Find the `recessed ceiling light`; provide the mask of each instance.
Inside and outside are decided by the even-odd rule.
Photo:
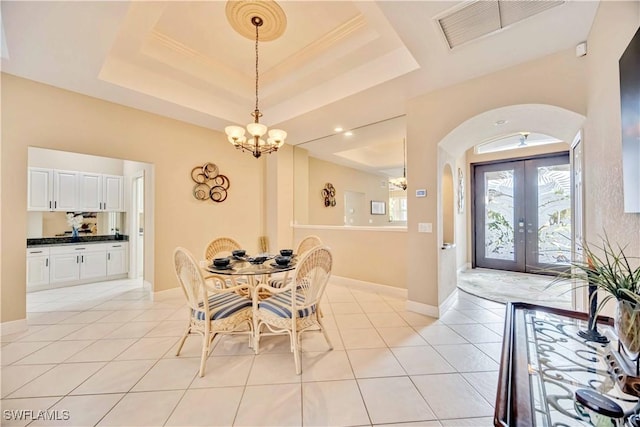
[[[343,130],[343,128],[341,127],[335,127],[334,130],[336,132],[342,132]]]
[[[508,120],[500,119],[501,120],[497,120],[494,124],[496,126],[504,125],[504,124],[508,123]]]
[[[352,136],[353,134],[353,132],[352,131],[348,131],[343,134],[346,136]]]

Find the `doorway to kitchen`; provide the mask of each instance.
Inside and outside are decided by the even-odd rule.
[[[131,243],[134,254],[131,258],[132,262],[132,267],[130,277],[135,278],[144,278],[144,228],[145,230],[144,213],[145,198],[144,189],[144,171],[140,171],[133,179],[132,191],[133,223],[131,238]]]
[[[551,273],[568,267],[571,259],[572,241],[572,229],[571,214],[572,198],[571,171],[569,153],[564,153],[472,165],[474,199],[473,208],[473,266],[477,267],[531,273]]]

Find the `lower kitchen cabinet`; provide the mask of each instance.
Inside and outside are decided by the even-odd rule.
[[[43,248],[33,248],[27,250],[27,263],[26,267],[27,283],[27,289],[29,290],[38,287],[49,285],[50,275],[50,262],[49,247]]]
[[[109,244],[107,250],[107,276],[112,276],[126,274],[128,271],[127,243],[121,243],[117,244]]]
[[[56,287],[86,283],[125,277],[128,272],[128,242],[124,241],[116,243],[100,243],[28,248],[27,253],[27,287],[29,291],[46,289]]]

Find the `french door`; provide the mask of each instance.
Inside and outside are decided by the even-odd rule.
[[[478,267],[534,273],[549,272],[566,268],[571,261],[571,174],[568,154],[479,165],[474,165],[474,265]]]

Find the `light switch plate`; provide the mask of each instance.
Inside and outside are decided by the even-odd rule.
[[[418,226],[418,232],[425,233],[432,233],[432,223],[419,223]]]

